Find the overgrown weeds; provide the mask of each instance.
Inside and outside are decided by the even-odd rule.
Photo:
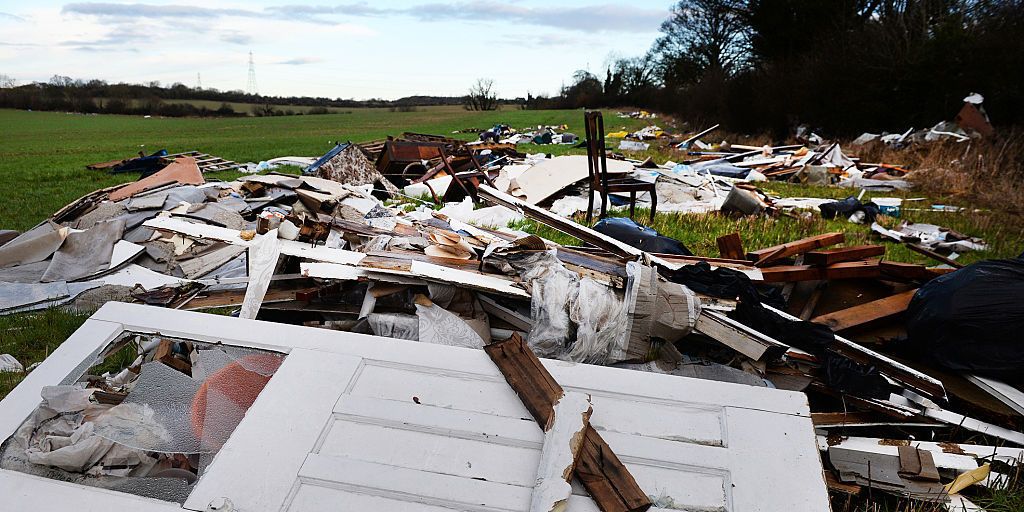
[[[988,208],[1024,217],[1024,131],[1019,128],[1009,128],[990,138],[960,142],[946,141],[913,145],[902,149],[892,149],[880,143],[874,143],[852,150],[864,162],[897,164],[913,171],[909,176],[921,192],[980,207]]]

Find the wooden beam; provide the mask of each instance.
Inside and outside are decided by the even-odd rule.
[[[881,277],[881,270],[878,261],[872,260],[837,263],[824,268],[810,265],[786,265],[761,268],[763,282],[783,282],[838,279],[858,279],[877,278]]]
[[[763,282],[785,282],[802,281],[821,280],[825,279],[824,269],[809,265],[785,265],[766,268],[761,268],[762,278]]]
[[[921,245],[910,243],[906,243],[905,245],[912,250],[942,263],[949,265],[955,268],[963,268],[964,265],[935,252]]]
[[[825,279],[872,279],[881,277],[881,272],[878,260],[863,260],[847,262],[837,263],[825,268]]]
[[[865,324],[874,321],[900,314],[906,310],[917,289],[907,291],[891,296],[813,318],[811,321],[829,326],[834,332]]]
[[[755,263],[756,266],[763,266],[780,259],[788,257],[844,242],[845,238],[844,234],[840,232],[833,232],[806,238],[767,248],[754,251],[747,253],[747,258]]]
[[[776,359],[788,350],[788,346],[772,338],[729,318],[721,312],[707,309],[701,311],[694,328],[695,331],[711,338],[755,361],[770,360]]]
[[[744,252],[741,238],[738,233],[731,233],[731,234],[720,237],[716,240],[722,258],[739,260],[744,259]]]
[[[574,472],[602,512],[623,511],[646,511],[651,505],[651,501],[626,468],[592,425],[588,425],[585,431],[583,444],[578,464]],[[564,396],[564,391],[518,334],[514,334],[510,339],[484,346],[484,351],[488,354],[539,425],[544,426],[549,425],[554,415],[554,405]]]
[[[504,206],[561,232],[621,257],[633,260],[644,255],[643,251],[615,239],[533,205],[486,185],[482,185],[477,189],[480,198],[494,204]]]
[[[831,349],[857,362],[876,365],[882,373],[895,380],[928,396],[942,400],[946,400],[946,393],[942,382],[930,376],[905,365],[884,355],[859,345],[836,334]],[[800,320],[784,311],[765,304],[765,308],[789,320]]]
[[[860,260],[871,257],[884,255],[885,251],[885,247],[881,245],[860,245],[858,246],[846,247],[824,250],[813,251],[809,252],[804,255],[804,263],[812,265],[825,266],[831,265],[836,263]]]
[[[944,274],[954,272],[956,268],[929,268],[922,265],[884,260],[880,262],[880,268],[884,277],[904,281],[927,281]]]

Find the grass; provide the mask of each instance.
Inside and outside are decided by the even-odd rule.
[[[0,353],[12,354],[27,369],[32,363],[41,362],[87,319],[89,313],[54,308],[35,313],[28,313],[0,316]],[[5,396],[25,377],[25,373],[0,373],[0,398]]]
[[[468,140],[476,138],[474,134],[451,135],[451,131],[473,127],[487,128],[497,123],[504,123],[519,128],[541,125],[567,124],[579,134],[583,133],[582,112],[571,110],[470,112],[453,107],[424,107],[415,112],[391,112],[386,109],[350,109],[350,113],[328,115],[255,118],[145,118],[138,116],[91,115],[0,110],[0,176],[3,180],[3,197],[0,201],[0,229],[26,230],[63,206],[91,191],[138,178],[131,175],[110,175],[103,171],[85,170],[86,164],[129,157],[140,151],[150,153],[160,149],[176,152],[194,149],[239,162],[259,161],[282,156],[318,156],[327,151],[335,141],[365,142],[408,131],[449,135]],[[646,126],[646,121],[616,118],[610,111],[605,116],[616,121],[608,126],[623,126],[634,130]],[[530,150],[561,154],[572,150],[565,146],[532,146]],[[210,177],[225,180],[236,178],[240,173],[224,172]]]
[[[817,212],[797,218],[784,216],[773,217],[763,216],[738,217],[713,212],[700,214],[658,213],[651,226],[661,234],[682,241],[694,254],[712,257],[719,256],[716,238],[735,232],[740,233],[745,248],[749,250],[768,247],[801,238],[834,231],[844,232],[846,239],[845,246],[880,243],[887,247],[885,259],[934,266],[935,262],[894,242],[881,242],[869,236],[869,226],[851,223],[844,219],[824,220]],[[1024,222],[1018,217],[999,212],[988,211],[953,213],[904,211],[901,219],[942,225],[966,234],[984,238],[989,244],[989,250],[963,253],[958,259],[961,263],[969,263],[984,259],[1017,257],[1024,249]],[[840,199],[856,193],[849,189],[795,185],[772,182],[761,185],[764,191],[782,197],[820,197]],[[546,226],[528,220],[513,226],[564,245],[579,245],[578,240]],[[646,226],[649,210],[638,208],[635,218]],[[900,219],[883,218],[880,222],[896,225]],[[610,211],[611,216],[626,216],[627,210]],[[585,224],[584,214],[578,214],[575,219],[577,223]],[[885,195],[912,197],[912,192]]]

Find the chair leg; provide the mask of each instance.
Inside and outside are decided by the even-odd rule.
[[[636,195],[635,191],[630,191],[630,204],[629,215],[630,219],[633,219],[635,215]]]
[[[608,200],[608,194],[606,190],[602,189],[600,192],[601,198],[601,208],[600,219],[604,219],[607,215],[606,204]]]

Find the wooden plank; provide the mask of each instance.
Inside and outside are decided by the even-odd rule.
[[[929,268],[922,265],[884,260],[880,262],[880,270],[885,278],[894,279],[904,281],[927,281],[933,278],[955,271],[955,268]]]
[[[651,506],[651,501],[639,486],[633,477],[594,428],[588,425],[586,430],[580,459],[575,473],[602,511],[645,511]],[[507,340],[487,345],[484,349],[537,422],[541,426],[550,424],[554,412],[553,405],[564,395],[564,391],[522,339],[516,334]]]
[[[277,229],[274,229],[263,235],[259,235],[249,247],[248,255],[249,281],[239,315],[240,318],[255,319],[257,315],[272,278],[281,253]]]
[[[396,250],[392,251],[384,252],[375,251],[366,253],[368,258],[364,258],[362,265],[367,266],[376,266],[370,263],[372,257],[377,261],[381,261],[381,259],[408,260],[415,260],[427,262],[474,272],[479,272],[480,265],[480,261],[476,260],[465,260],[453,258],[430,256],[421,252]]]
[[[478,186],[479,197],[489,202],[507,207],[557,230],[624,258],[635,259],[643,255],[643,251],[603,234],[564,218],[486,185]]]
[[[738,322],[717,311],[704,309],[698,317],[694,330],[719,342],[756,361],[776,359],[788,350],[788,346]]]
[[[760,267],[780,259],[811,251],[820,248],[841,243],[845,241],[845,237],[843,233],[839,232],[833,232],[806,238],[767,248],[749,252],[747,254],[747,259],[754,261],[756,266]]]
[[[885,252],[885,247],[881,245],[860,245],[858,246],[846,247],[808,252],[804,256],[804,263],[812,265],[825,266],[831,265],[836,263],[860,260],[876,256],[882,256]]]
[[[963,268],[964,265],[918,244],[910,243],[904,243],[908,248],[918,253],[955,268]]]
[[[765,268],[760,268],[763,282],[783,282],[804,281],[821,280],[825,279],[825,273],[823,268],[809,265],[784,265]]]
[[[881,299],[813,318],[811,321],[829,326],[834,332],[900,314],[906,310],[917,289],[913,289]]]
[[[738,233],[731,233],[731,234],[720,237],[716,239],[720,254],[722,258],[740,260],[744,259],[744,252],[741,238]]]
[[[863,260],[861,261],[856,261],[837,263],[826,267],[825,272],[825,279],[875,279],[881,277],[881,272],[878,260]]]
[[[838,263],[823,268],[810,265],[784,265],[761,268],[762,280],[766,282],[783,282],[838,279],[869,279],[881,277],[881,270],[878,261],[855,261]]]

